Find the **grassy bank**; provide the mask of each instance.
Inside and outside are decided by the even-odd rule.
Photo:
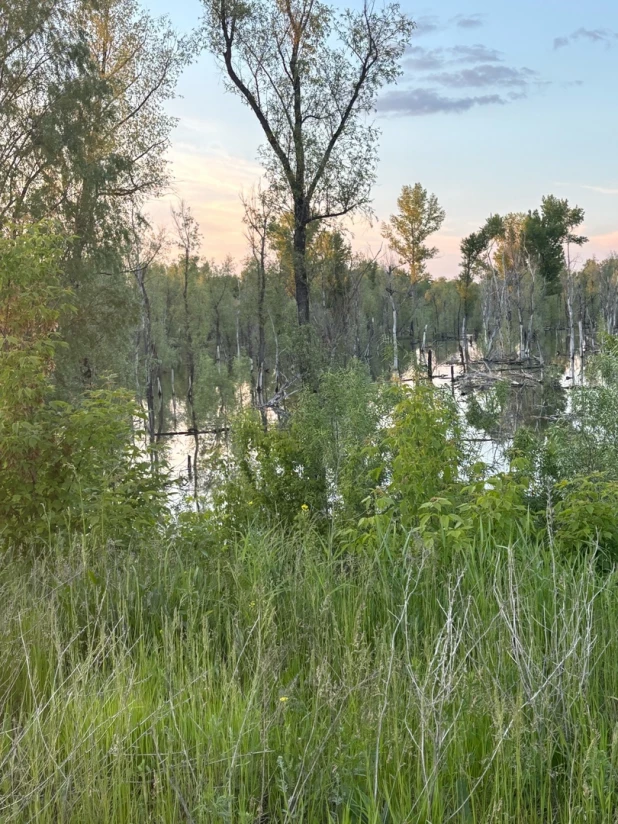
[[[615,821],[618,766],[618,601],[614,577],[599,579],[591,566],[568,567],[532,546],[484,547],[438,559],[415,543],[387,537],[375,556],[338,556],[331,545],[307,532],[304,536],[253,533],[209,558],[175,544],[143,547],[129,555],[116,549],[84,546],[33,563],[15,557],[0,572],[2,734],[0,738],[0,820],[7,822],[386,822]]]

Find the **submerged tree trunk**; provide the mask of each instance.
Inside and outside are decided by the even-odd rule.
[[[398,344],[398,340],[397,333],[398,335],[397,322],[397,310],[394,298],[393,290],[388,290],[388,291],[392,312],[392,330],[393,352],[393,373],[399,375]]]
[[[256,398],[258,407],[259,407],[264,427],[266,426],[266,410],[264,409],[265,397],[264,385],[265,365],[266,344],[265,325],[265,313],[264,308],[265,302],[266,280],[266,264],[265,260],[266,250],[266,237],[265,233],[261,239],[260,252],[260,258],[258,262],[258,304],[257,308],[258,324],[258,371],[256,389]]]
[[[197,512],[199,510],[198,487],[198,472],[199,444],[198,425],[194,402],[195,359],[191,326],[191,317],[188,292],[189,284],[190,256],[188,246],[185,250],[183,290],[183,300],[185,320],[185,335],[187,378],[187,414],[190,424],[190,429],[193,433],[194,443],[194,449],[192,471],[189,478],[193,483],[194,500]]]
[[[574,383],[575,377],[575,331],[574,322],[573,299],[571,284],[567,283],[567,312],[569,328],[569,347],[570,369],[570,375],[572,383]]]

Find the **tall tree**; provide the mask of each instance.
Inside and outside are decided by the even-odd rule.
[[[62,355],[56,377],[69,388],[76,381],[79,364],[88,363],[88,372],[122,368],[125,352],[115,359],[121,334],[129,347],[128,325],[132,322],[127,274],[123,265],[132,214],[165,186],[169,178],[165,155],[174,121],[164,110],[164,102],[173,95],[179,71],[191,55],[190,41],[176,35],[166,19],[154,19],[139,8],[136,0],[0,0],[0,25],[5,38],[0,47],[0,222],[52,216],[72,240],[63,263],[65,282],[75,290],[76,313],[62,331],[69,345]]]
[[[412,187],[408,185],[403,186],[397,201],[399,213],[391,216],[388,222],[383,226],[382,233],[392,249],[409,269],[410,278],[413,284],[418,283],[427,274],[426,263],[438,254],[438,248],[429,246],[425,243],[429,237],[440,229],[445,218],[445,212],[440,206],[436,195],[429,193],[419,182]]]
[[[294,215],[294,275],[298,322],[304,326],[310,319],[309,281],[306,262],[307,232],[309,224],[368,207],[376,167],[378,130],[365,119],[373,109],[379,88],[395,80],[399,73],[398,63],[415,24],[393,3],[378,11],[366,2],[359,12],[348,10],[338,14],[332,7],[315,0],[202,0],[205,8],[205,31],[208,47],[216,55],[228,80],[227,88],[239,95],[256,117],[268,141],[261,154],[271,186],[279,193],[283,206]]]
[[[187,416],[194,439],[194,448],[192,474],[194,485],[194,502],[199,511],[198,482],[199,435],[195,403],[195,376],[196,358],[190,305],[193,298],[189,288],[196,275],[201,237],[199,226],[188,206],[182,200],[178,209],[172,209],[172,216],[175,226],[178,246],[182,257],[179,262],[182,273],[182,285],[184,332],[184,347],[186,360],[187,382]]]
[[[465,361],[469,360],[467,328],[472,285],[476,271],[479,265],[479,261],[487,246],[488,240],[486,233],[483,229],[476,233],[472,233],[461,241],[460,248],[462,258],[457,286],[462,308],[461,343]]]
[[[264,385],[266,350],[266,313],[265,308],[267,257],[269,241],[275,210],[272,193],[259,187],[247,197],[243,197],[244,215],[243,219],[246,226],[246,235],[249,242],[257,274],[257,312],[258,334],[257,359],[256,404],[261,411],[265,423],[264,392]]]

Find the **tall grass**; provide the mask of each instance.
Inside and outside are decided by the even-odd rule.
[[[176,544],[146,546],[129,554],[84,543],[36,562],[7,558],[0,573],[0,664],[1,668],[0,815],[1,822],[262,822],[612,822],[618,813],[618,595],[614,576],[599,579],[592,564],[567,565],[535,546],[494,547],[489,540],[463,555],[454,548],[448,560],[433,555],[414,541],[387,537],[376,555],[340,555],[332,544],[309,533],[293,536],[255,532],[207,557]]]

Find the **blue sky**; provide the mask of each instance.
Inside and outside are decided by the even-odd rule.
[[[457,273],[459,238],[477,228],[489,214],[536,208],[545,193],[565,197],[586,209],[585,232],[591,239],[581,256],[604,255],[618,248],[618,2],[607,0],[517,0],[479,0],[471,5],[445,0],[432,6],[401,4],[419,24],[410,50],[404,59],[404,76],[381,95],[376,120],[382,131],[378,177],[374,192],[374,208],[379,220],[394,212],[401,185],[419,182],[437,195],[448,216],[435,241],[441,252],[430,268],[436,276]],[[163,201],[152,205],[150,211],[157,223],[166,224],[170,202],[182,196],[191,206],[203,229],[205,256],[221,260],[228,254],[240,261],[246,253],[239,195],[261,177],[256,155],[263,136],[258,125],[237,97],[225,93],[212,57],[205,53],[184,73],[178,88],[182,97],[169,104],[170,111],[179,118],[170,155],[175,175],[174,191]],[[179,29],[187,31],[199,22],[200,0],[144,0],[152,14],[167,14]],[[356,249],[375,253],[381,245],[379,226],[357,221],[350,228]]]

